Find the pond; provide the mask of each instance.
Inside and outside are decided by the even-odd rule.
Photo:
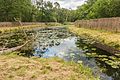
[[[96,76],[100,76],[101,80],[120,80],[120,68],[119,63],[115,66],[114,63],[111,62],[120,62],[120,58],[116,56],[110,55],[110,54],[106,52],[96,48],[93,46],[89,44],[87,44],[86,40],[85,40],[78,36],[72,33],[67,29],[64,27],[54,27],[50,28],[35,29],[36,33],[35,33],[37,36],[35,40],[33,41],[31,46],[33,50],[32,50],[31,54],[33,54],[33,56],[42,57],[44,58],[57,57],[64,59],[66,61],[73,61],[79,64],[80,63],[81,63],[86,66],[90,67],[92,70],[94,75]],[[112,64],[111,66],[110,63]]]

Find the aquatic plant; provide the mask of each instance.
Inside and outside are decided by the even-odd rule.
[[[120,33],[115,33],[102,31],[98,30],[94,30],[82,28],[78,28],[74,26],[72,26],[68,27],[69,30],[74,33],[80,35],[78,36],[82,36],[82,37],[87,39],[91,41],[91,43],[94,43],[94,41],[98,41],[102,43],[115,48],[119,50],[120,50]]]

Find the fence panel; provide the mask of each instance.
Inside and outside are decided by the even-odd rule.
[[[78,27],[82,27],[86,28],[95,29],[105,30],[109,31],[120,32],[120,17],[115,17],[113,18],[102,18],[98,19],[84,20],[77,20],[75,23],[76,26]]]

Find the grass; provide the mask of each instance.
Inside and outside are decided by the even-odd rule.
[[[41,27],[46,27],[57,26],[61,26],[63,24],[57,23],[48,23],[46,24],[44,23],[40,25],[36,24],[37,25],[30,25],[22,26],[10,27],[0,27],[0,33],[3,33],[7,31],[15,30],[18,29],[16,30],[23,29],[29,29]]]
[[[15,55],[16,52],[15,52],[13,53],[12,53],[8,55],[0,55],[0,80],[24,80],[22,79],[27,80],[98,80],[97,78],[93,77],[91,70],[89,68],[85,67],[81,64],[79,64],[72,62],[66,62],[61,59],[57,58],[58,57],[54,58],[48,58],[50,59],[41,58],[35,58],[37,57],[28,58],[20,56]]]
[[[28,25],[26,26],[22,26],[10,27],[0,27],[0,32],[3,33],[7,31],[10,32],[8,31],[14,30],[25,29],[29,29],[39,27],[43,27],[41,26],[46,27],[46,25]]]
[[[94,30],[89,29],[74,27],[76,26],[72,26],[67,28],[69,29],[69,30],[74,33],[80,35],[84,35],[85,34],[98,41],[104,44],[108,45],[117,49],[120,50],[120,33],[106,32],[108,31]]]

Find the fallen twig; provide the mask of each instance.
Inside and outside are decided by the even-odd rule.
[[[29,41],[26,41],[23,45],[15,47],[5,50],[0,51],[0,54],[7,53],[9,53],[20,49],[26,45]]]

